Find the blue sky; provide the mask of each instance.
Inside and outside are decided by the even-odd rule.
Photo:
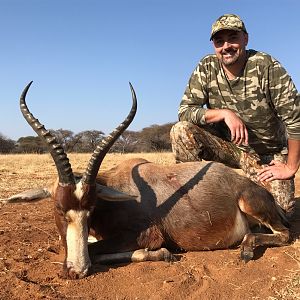
[[[0,31],[1,35],[0,62],[0,133],[16,141],[20,136],[35,135],[23,118],[19,110],[18,101],[21,91],[30,80],[34,81],[27,97],[27,102],[32,112],[49,129],[67,128],[75,133],[85,130],[97,129],[108,133],[118,125],[128,113],[131,103],[131,98],[128,81],[134,85],[138,99],[138,113],[131,126],[130,130],[138,130],[151,125],[176,121],[178,106],[189,77],[200,58],[213,51],[209,37],[211,25],[223,13],[235,13],[242,17],[249,33],[249,48],[267,52],[280,61],[292,77],[299,91],[300,88],[300,54],[299,24],[300,0],[294,0],[243,0],[214,0],[208,1],[192,0],[97,0],[0,0]]]

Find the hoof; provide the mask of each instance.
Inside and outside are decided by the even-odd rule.
[[[160,260],[168,262],[173,262],[177,261],[177,259],[170,251],[165,248],[161,248],[160,250],[162,255],[162,259]]]
[[[169,252],[168,254],[164,255],[164,261],[169,262],[173,262],[177,261],[177,259],[173,254]]]
[[[254,255],[253,251],[249,250],[243,250],[245,251],[241,251],[241,259],[246,263],[253,259]]]

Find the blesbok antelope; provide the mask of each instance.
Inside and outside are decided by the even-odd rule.
[[[167,249],[185,251],[218,249],[227,248],[241,244],[241,258],[246,261],[252,259],[255,247],[263,245],[285,245],[289,238],[289,230],[285,225],[284,217],[277,207],[273,197],[267,190],[222,164],[213,162],[195,162],[176,164],[168,166],[158,165],[140,158],[128,160],[107,171],[98,173],[101,163],[112,145],[133,120],[137,107],[135,92],[130,84],[133,103],[128,117],[106,138],[98,145],[92,155],[85,172],[80,176],[75,176],[65,152],[52,135],[30,112],[25,101],[31,82],[24,90],[20,98],[20,107],[24,117],[36,133],[46,141],[58,171],[58,179],[54,185],[51,194],[54,204],[55,220],[65,250],[64,273],[68,278],[82,278],[89,273],[91,262],[102,262],[106,260],[117,261],[128,259],[132,261],[155,260],[172,260],[173,256]],[[19,198],[25,199],[44,198],[48,195],[47,190],[38,190],[31,193],[25,192],[7,201],[13,201]],[[272,233],[251,233],[251,227],[260,223],[270,229]],[[97,242],[88,245],[88,234],[96,238]]]

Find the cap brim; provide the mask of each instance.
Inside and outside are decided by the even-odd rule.
[[[224,28],[221,28],[215,31],[215,32],[211,34],[210,41],[212,40],[215,34],[223,30],[228,30],[239,31],[243,31],[243,29],[237,28],[227,27],[229,28],[225,27],[222,27]]]

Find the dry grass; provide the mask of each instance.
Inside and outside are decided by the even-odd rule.
[[[7,155],[0,155],[0,198],[4,198],[16,193],[29,189],[38,187],[51,185],[54,179],[57,175],[55,166],[50,154],[11,154]],[[121,154],[109,153],[105,158],[100,169],[105,170],[114,166],[126,159],[137,157],[141,157],[153,162],[164,164],[169,164],[174,163],[173,153],[165,152],[159,153],[139,153]],[[68,155],[74,172],[84,172],[91,155],[89,154],[78,154],[72,153]]]

